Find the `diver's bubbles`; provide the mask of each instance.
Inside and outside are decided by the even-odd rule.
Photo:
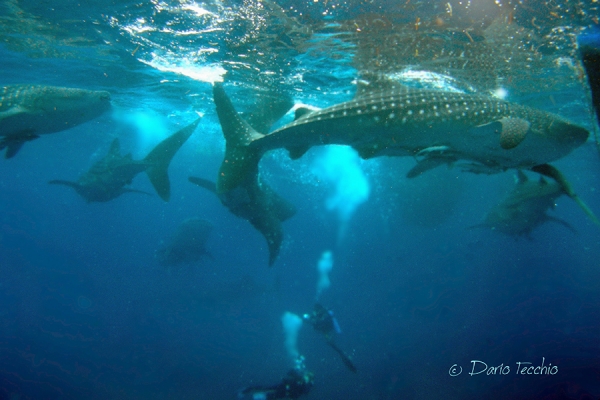
[[[348,146],[336,145],[330,145],[325,147],[320,155],[313,161],[312,172],[321,180],[332,185],[331,195],[326,199],[326,209],[336,212],[341,223],[340,232],[340,237],[343,236],[344,231],[347,224],[359,205],[367,201],[370,194],[370,184],[361,166],[361,162],[360,158],[355,150]]]
[[[169,130],[165,118],[161,115],[151,110],[141,110],[127,111],[116,108],[113,112],[113,118],[117,121],[125,125],[136,133],[136,148],[135,150],[137,158],[143,157],[159,142],[168,136]]]
[[[295,360],[299,357],[299,353],[297,349],[297,340],[299,331],[302,326],[303,321],[301,317],[297,315],[290,312],[285,312],[281,319],[285,336],[285,340],[284,344],[287,351],[291,358]]]
[[[317,284],[317,293],[316,297],[317,301],[323,291],[329,288],[331,283],[329,277],[331,271],[333,266],[333,253],[328,250],[323,252],[319,261],[317,265],[319,276]]]

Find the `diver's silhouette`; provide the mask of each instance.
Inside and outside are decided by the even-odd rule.
[[[310,323],[314,329],[323,335],[327,344],[337,352],[348,369],[356,374],[357,369],[348,355],[337,346],[334,341],[334,332],[340,334],[341,330],[337,321],[332,311],[327,309],[319,303],[316,303],[312,313],[303,315],[303,319]]]

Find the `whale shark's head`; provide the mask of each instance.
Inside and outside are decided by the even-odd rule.
[[[63,123],[74,125],[84,122],[99,116],[110,109],[110,93],[106,91],[98,91],[74,88],[46,86],[42,89],[44,93],[35,97],[35,105],[29,109],[55,115],[60,115]]]
[[[547,131],[549,137],[553,139],[561,146],[568,148],[574,149],[584,144],[587,140],[590,134],[588,130],[565,120],[557,119],[552,122]]]

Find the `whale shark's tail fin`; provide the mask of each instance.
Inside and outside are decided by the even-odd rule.
[[[222,84],[218,82],[214,84],[213,93],[215,105],[226,143],[225,156],[220,168],[216,185],[218,193],[225,193],[237,187],[241,184],[250,176],[258,172],[258,165],[261,155],[258,150],[251,149],[249,146],[253,141],[264,136],[253,128],[244,120],[240,117],[223,88]]]
[[[548,164],[543,164],[536,166],[532,167],[531,170],[538,173],[549,177],[553,179],[560,184],[563,189],[567,195],[575,201],[583,210],[586,214],[595,224],[600,226],[600,222],[593,212],[583,201],[575,192],[572,186],[568,181],[564,175],[556,168]]]
[[[162,141],[142,160],[149,165],[146,172],[158,195],[165,201],[169,201],[170,197],[170,183],[168,175],[168,168],[172,159],[176,153],[192,134],[198,125],[201,118],[197,118],[194,122]]]

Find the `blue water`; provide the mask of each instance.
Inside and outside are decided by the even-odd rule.
[[[471,228],[513,188],[514,171],[491,176],[470,174],[442,167],[410,181],[404,175],[415,164],[411,158],[389,158],[364,161],[344,149],[312,148],[301,160],[291,161],[283,150],[266,155],[260,167],[264,180],[299,209],[284,225],[285,239],[279,258],[270,269],[265,239],[246,221],[231,214],[213,194],[187,182],[190,175],[215,181],[225,145],[212,100],[211,81],[225,79],[225,87],[239,111],[251,110],[262,85],[292,93],[295,102],[323,107],[351,99],[362,67],[388,74],[401,58],[393,58],[404,42],[394,46],[383,39],[426,31],[441,16],[449,22],[431,38],[460,36],[459,43],[476,43],[495,18],[502,20],[515,39],[537,41],[540,66],[515,56],[497,73],[508,99],[561,114],[592,131],[596,129],[574,43],[577,34],[598,22],[593,4],[579,13],[570,2],[498,2],[482,5],[452,2],[452,18],[446,2],[280,2],[281,9],[250,0],[224,3],[100,1],[91,5],[63,0],[53,3],[3,1],[0,5],[0,84],[31,83],[110,91],[114,110],[88,123],[26,143],[14,159],[0,161],[0,399],[234,399],[243,386],[276,384],[294,364],[286,348],[281,316],[287,311],[300,315],[311,311],[316,298],[334,312],[342,331],[335,340],[357,365],[357,374],[350,373],[318,332],[305,323],[298,334],[297,350],[316,379],[307,399],[584,399],[600,397],[600,231],[572,200],[563,195],[549,214],[573,225],[576,235],[559,224],[545,223],[525,239]],[[198,129],[177,154],[170,165],[171,201],[162,202],[143,173],[129,187],[153,194],[125,194],[109,202],[88,204],[70,188],[47,185],[51,179],[75,180],[106,153],[114,137],[120,138],[122,151],[141,160],[157,143],[196,118],[198,112],[204,117]],[[208,219],[214,226],[200,262],[172,267],[160,267],[154,253],[169,240],[183,220],[193,217]],[[588,143],[555,163],[589,207],[600,215],[600,162],[593,136]],[[519,375],[517,362],[557,366],[555,375]],[[320,282],[319,261],[326,250],[334,254],[328,286]],[[483,364],[499,368],[473,375]],[[496,43],[497,52],[517,51],[518,44],[507,50]],[[365,37],[353,38],[359,26]]]

